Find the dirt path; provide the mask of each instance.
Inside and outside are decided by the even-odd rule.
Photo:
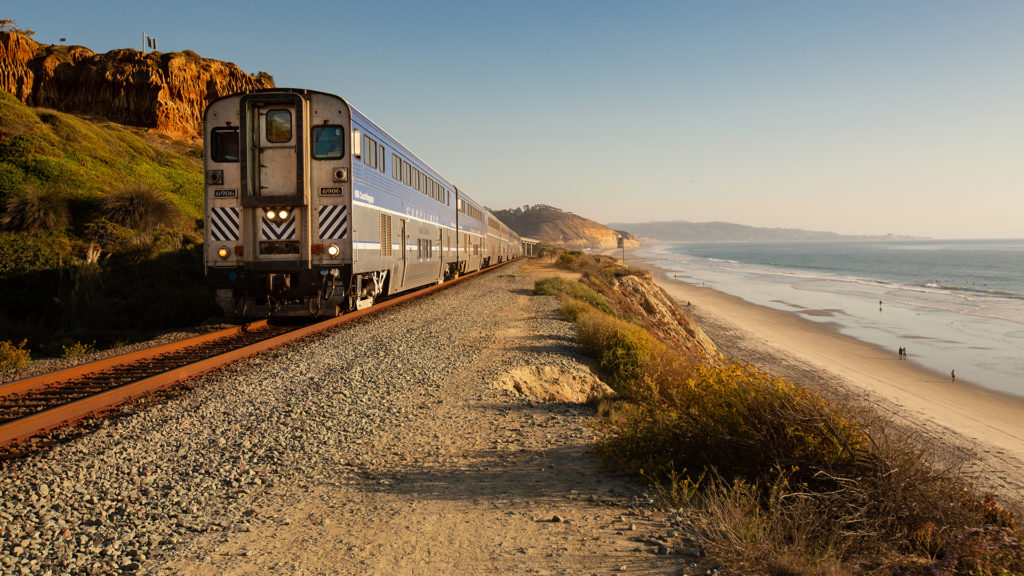
[[[589,368],[577,354],[568,324],[557,318],[555,298],[528,295],[534,281],[514,268],[504,286],[516,293],[515,305],[494,310],[490,329],[455,337],[455,344],[485,349],[451,373],[439,388],[419,388],[399,399],[400,410],[409,417],[399,425],[382,424],[371,436],[354,439],[337,459],[334,481],[279,484],[260,496],[245,515],[251,518],[248,531],[204,534],[193,558],[181,558],[155,569],[156,573],[203,575],[230,574],[705,574],[707,570],[689,547],[661,546],[675,535],[632,480],[602,473],[588,447],[596,436],[590,425],[594,409],[579,404],[538,402],[501,388],[502,375],[534,363],[554,367],[558,373],[589,375]]]

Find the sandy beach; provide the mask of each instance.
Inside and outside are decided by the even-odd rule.
[[[718,291],[677,280],[651,262],[633,258],[630,264],[649,270],[657,282],[688,311],[728,357],[737,358],[802,385],[823,386],[855,395],[892,414],[894,419],[928,438],[962,454],[966,462],[966,470],[983,489],[1024,504],[1024,399],[985,389],[960,380],[952,382],[949,374],[939,374],[916,365],[912,360],[900,360],[896,350],[886,350],[841,334],[828,325],[807,320],[793,313],[764,307]]]

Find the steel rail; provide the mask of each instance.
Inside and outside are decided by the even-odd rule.
[[[178,341],[156,346],[71,367],[57,371],[6,383],[0,385],[0,398],[28,393],[43,389],[49,385],[62,382],[88,374],[102,371],[177,351],[183,348],[238,334],[245,331],[260,329],[267,325],[267,320],[260,320],[240,326],[237,326]]]
[[[104,412],[145,395],[268,350],[282,346],[391,307],[454,285],[464,280],[485,272],[489,272],[516,260],[511,260],[435,285],[383,301],[362,310],[357,310],[207,358],[51,408],[0,424],[0,447],[8,446],[25,439],[65,425],[71,425],[91,415]],[[255,328],[266,326],[266,320],[245,325],[94,362],[55,372],[0,385],[0,397],[21,395],[114,367],[122,366]]]

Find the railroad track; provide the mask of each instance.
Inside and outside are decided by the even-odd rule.
[[[382,302],[364,310],[356,311],[313,324],[301,326],[276,326],[264,320],[207,334],[26,379],[0,384],[0,447],[7,447],[47,431],[75,423],[91,415],[108,411],[132,400],[264,351],[278,347],[326,330],[361,317],[447,287],[485,271],[479,271],[446,283],[429,287]],[[499,265],[484,270],[495,270]]]

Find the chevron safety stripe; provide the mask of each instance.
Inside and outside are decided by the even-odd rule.
[[[271,221],[264,217],[262,219],[261,236],[263,240],[291,240],[296,238],[296,232],[295,217],[293,213],[285,221]]]
[[[319,206],[319,230],[321,239],[344,239],[347,235],[347,207],[344,205]]]
[[[217,241],[237,241],[239,238],[239,210],[235,207],[215,207],[211,209],[210,225],[212,238]]]

